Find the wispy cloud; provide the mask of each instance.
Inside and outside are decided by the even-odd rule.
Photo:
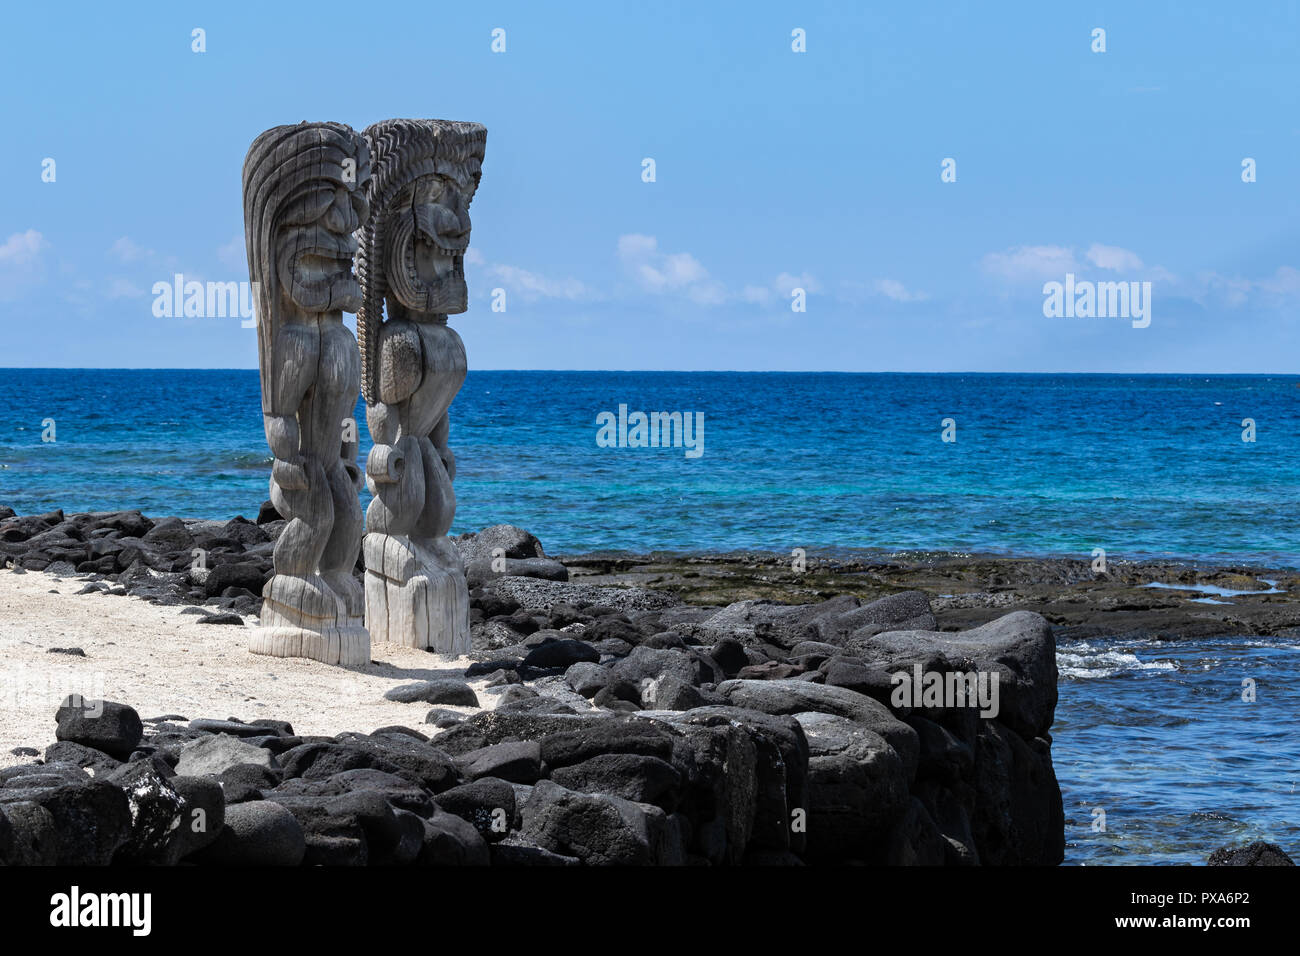
[[[1027,245],[1010,248],[1006,251],[987,253],[980,262],[982,270],[993,277],[1012,282],[1041,280],[1056,277],[1079,267],[1073,250],[1069,247],[1052,245]]]
[[[745,284],[737,290],[714,278],[699,260],[689,252],[664,252],[655,236],[633,233],[620,236],[617,245],[617,256],[624,270],[632,279],[639,290],[652,295],[673,295],[683,297],[697,304],[714,306],[737,302],[765,306],[790,298],[797,288],[809,294],[819,293],[823,287],[817,278],[806,271],[798,273],[782,272],[768,282]]]
[[[507,291],[518,294],[527,301],[545,298],[552,299],[563,299],[573,301],[592,298],[592,292],[584,283],[574,278],[554,279],[514,266],[502,264],[494,264],[486,267],[485,272],[503,283]]]
[[[109,253],[112,257],[123,263],[130,263],[139,262],[153,257],[155,253],[151,250],[145,248],[126,236],[121,236],[110,246]]]
[[[1289,266],[1281,266],[1272,275],[1259,279],[1252,279],[1236,275],[1230,276],[1211,271],[1199,274],[1196,280],[1197,286],[1190,294],[1191,298],[1206,306],[1221,305],[1235,308],[1253,304],[1268,306],[1294,306],[1300,298],[1300,269]]]
[[[1178,282],[1175,274],[1160,266],[1148,266],[1137,253],[1127,248],[1093,242],[1080,256],[1072,246],[1054,245],[1024,245],[986,254],[979,263],[984,274],[1000,281],[1028,286],[1048,280],[1060,280],[1067,272],[1083,275],[1100,270],[1117,273],[1127,280],[1141,279],[1171,284]]]
[[[788,302],[797,288],[808,294],[816,294],[822,292],[822,285],[816,277],[806,271],[798,274],[782,272],[765,285],[751,284],[745,285],[735,297],[741,301],[765,306],[777,301]]]
[[[40,232],[34,229],[29,229],[23,232],[12,234],[0,244],[0,301],[10,301],[18,299],[31,287],[44,280],[45,254],[50,245]]]
[[[43,252],[49,245],[41,233],[33,229],[29,229],[24,232],[11,234],[0,246],[0,265],[14,269],[27,268],[35,265]]]
[[[1085,254],[1086,259],[1094,265],[1102,269],[1135,272],[1143,269],[1143,262],[1137,254],[1129,250],[1114,246],[1110,246],[1094,243],[1088,249]]]
[[[854,305],[862,305],[873,300],[885,299],[895,303],[906,304],[926,301],[931,298],[929,293],[909,288],[903,281],[891,278],[876,278],[868,280],[845,280],[839,283],[835,295],[838,300]]]
[[[930,297],[926,292],[908,290],[902,282],[892,279],[876,279],[872,286],[877,294],[897,302],[905,303],[923,301]]]
[[[578,279],[570,277],[556,278],[511,264],[492,262],[478,248],[470,247],[465,254],[464,259],[467,266],[480,270],[482,276],[501,285],[509,294],[530,302],[546,299],[552,299],[568,301],[593,300],[601,298],[595,289]],[[477,285],[471,276],[471,290]]]
[[[702,264],[689,252],[667,253],[659,249],[657,237],[640,234],[626,234],[619,237],[617,245],[617,255],[624,269],[634,280],[642,291],[658,295],[670,294],[681,295],[699,304],[722,304],[728,297],[725,287],[711,277]]]

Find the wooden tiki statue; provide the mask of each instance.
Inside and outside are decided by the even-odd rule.
[[[455,458],[448,444],[448,409],[466,377],[466,354],[460,337],[447,323],[448,315],[467,311],[463,258],[470,239],[469,207],[480,178],[487,130],[477,123],[396,119],[374,124],[365,131],[374,170],[368,194],[373,215],[359,234],[358,274],[363,295],[357,318],[362,361],[362,391],[367,403],[367,422],[374,445],[366,464],[367,481],[374,497],[367,510],[364,547],[366,622],[375,639],[457,655],[469,651],[469,601],[462,560],[447,536],[455,513]]]
[[[370,157],[365,139],[347,126],[335,123],[303,123],[266,130],[251,145],[243,169],[243,197],[247,254],[257,300],[262,405],[265,433],[274,458],[270,482],[270,500],[288,522],[274,550],[274,575],[264,588],[260,626],[253,631],[251,651],[265,655],[303,657],[352,667],[369,661],[370,637],[364,625],[364,590],[353,575],[362,535],[357,427],[352,417],[360,384],[360,360],[355,339],[342,323],[341,312],[360,308],[360,288],[353,274],[354,232],[366,222]]]

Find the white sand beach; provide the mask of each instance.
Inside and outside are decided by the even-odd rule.
[[[395,685],[440,677],[460,677],[470,658],[441,659],[425,651],[392,644],[374,644],[371,664],[359,669],[346,669],[304,659],[258,656],[247,651],[249,622],[243,626],[200,624],[180,606],[157,606],[131,596],[75,593],[86,583],[82,577],[62,578],[41,572],[0,571],[0,767],[33,761],[9,752],[18,747],[44,748],[55,741],[55,710],[69,692],[131,704],[145,719],[167,715],[200,718],[274,719],[289,721],[299,735],[331,735],[346,731],[370,732],[385,725],[401,724],[431,735],[435,728],[422,722],[431,705],[387,701],[382,695]],[[492,708],[500,688],[486,690],[481,680],[469,682],[485,708]],[[51,652],[50,648],[81,648],[86,656]],[[448,707],[469,714],[476,708]]]

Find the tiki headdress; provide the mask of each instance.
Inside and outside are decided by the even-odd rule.
[[[454,313],[466,310],[463,257],[469,241],[469,206],[479,183],[487,130],[477,123],[412,119],[391,119],[372,125],[365,130],[374,168],[369,191],[371,218],[358,234],[357,272],[361,289],[361,303],[356,320],[362,363],[362,393],[370,404],[378,400],[375,347],[383,316],[385,296],[390,294],[408,308],[425,313]]]
[[[366,219],[366,187],[370,174],[369,150],[363,137],[342,123],[305,123],[275,127],[259,135],[250,148],[243,167],[243,198],[246,246],[250,277],[257,294],[259,353],[264,413],[275,393],[276,363],[271,352],[282,317],[282,291],[299,307],[310,312],[357,311],[361,292],[351,269],[356,244],[351,232]],[[347,190],[347,206],[340,212],[340,189]]]

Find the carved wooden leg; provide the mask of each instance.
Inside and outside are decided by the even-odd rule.
[[[430,631],[430,645],[440,653],[457,655],[467,653],[470,647],[468,591],[463,563],[458,551],[446,536],[454,517],[456,502],[454,489],[438,448],[425,436],[419,441],[426,491],[424,505],[414,532],[424,555],[424,576],[429,581],[427,617]]]
[[[367,533],[364,540],[366,624],[376,642],[410,644],[403,634],[410,624],[401,612],[401,602],[390,603],[390,591],[398,591],[413,573],[417,560],[409,542],[409,532],[424,492],[423,469],[413,466],[418,460],[418,447],[412,439],[402,438],[392,447],[392,458],[401,462],[399,478],[394,481],[370,482],[374,497],[367,511]]]
[[[362,304],[356,314],[368,424],[377,449],[390,446],[402,436],[405,473],[419,473],[423,493],[412,501],[390,493],[391,506],[369,512],[365,552],[367,567],[367,616],[374,635],[447,654],[461,654],[469,647],[468,596],[461,559],[446,537],[456,507],[449,474],[456,464],[447,446],[447,411],[468,371],[463,341],[447,324],[448,315],[465,312],[469,303],[463,263],[469,240],[469,207],[480,177],[487,130],[479,124],[436,120],[394,119],[375,124],[365,131],[373,166],[367,227],[359,234],[358,273]],[[396,481],[395,462],[386,450],[367,463],[372,489]]]
[[[363,625],[364,611],[364,589],[352,574],[362,541],[363,520],[356,489],[340,459],[328,473],[333,505],[334,522],[321,559],[322,577],[343,601],[349,624]]]
[[[470,646],[468,590],[459,553],[444,536],[425,538],[409,525],[417,523],[408,516],[405,521],[390,521],[382,525],[405,533],[369,533],[365,539],[367,625],[374,640],[405,645],[457,656],[468,652]],[[439,508],[444,508],[452,491],[440,460],[427,439],[405,438],[398,444],[406,460],[402,482],[386,494],[385,505],[425,519],[424,501],[432,501]],[[372,505],[371,515],[386,514]],[[434,516],[428,520],[437,525],[442,519]]]
[[[276,573],[264,588],[261,620],[250,636],[250,651],[278,657],[305,657],[326,663],[353,666],[369,662],[369,636],[361,622],[349,614],[347,605],[322,574],[316,572],[334,529],[335,495],[329,476],[320,462],[309,460],[304,465],[308,485],[304,491],[287,493],[272,480],[272,502],[289,510],[289,521],[277,544],[275,555]]]

